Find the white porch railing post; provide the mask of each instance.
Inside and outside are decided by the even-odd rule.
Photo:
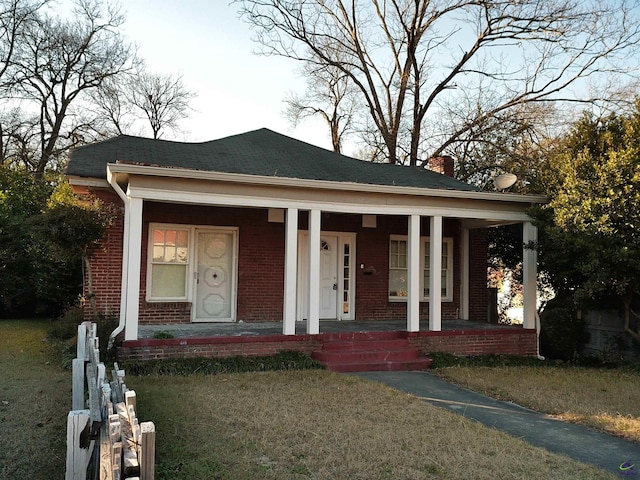
[[[283,317],[283,335],[295,335],[297,288],[298,223],[298,208],[288,208],[286,214],[285,238],[284,306]]]
[[[307,329],[307,334],[319,334],[319,295],[320,261],[320,243],[321,221],[321,210],[310,210],[309,215],[309,274]]]
[[[442,262],[442,242],[443,238],[442,229],[443,221],[442,216],[432,216],[430,219],[430,264],[429,268],[430,272],[429,281],[429,330],[434,331],[441,331],[441,303],[442,299],[441,290],[442,282],[441,278]]]
[[[414,332],[419,331],[419,314],[420,290],[420,215],[410,215],[408,226],[408,256],[407,260],[408,274],[407,322],[407,331]]]
[[[126,306],[126,311],[125,340],[137,340],[138,334],[139,298],[140,283],[142,236],[142,222],[143,200],[140,198],[131,197],[129,201],[130,210],[129,215],[129,233],[128,260],[127,259],[128,272]]]
[[[537,227],[530,222],[525,222],[523,225],[523,321],[523,327],[527,329],[536,329],[537,300],[537,248],[530,248],[532,243],[537,243]]]

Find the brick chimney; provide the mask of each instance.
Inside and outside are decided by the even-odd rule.
[[[433,171],[440,173],[452,178],[454,177],[454,159],[450,156],[440,156],[436,157],[433,157],[428,160],[428,168]]]

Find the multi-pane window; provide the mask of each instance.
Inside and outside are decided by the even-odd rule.
[[[407,243],[406,239],[395,239],[391,238],[390,243],[389,283],[389,297],[406,297],[408,294],[407,269]]]
[[[150,232],[151,250],[152,254],[149,279],[150,285],[148,290],[150,299],[185,299],[187,295],[186,289],[187,273],[189,258],[189,230],[170,227],[151,227]]]
[[[450,271],[450,264],[449,243],[445,240],[442,245],[441,268],[441,296],[443,299],[448,297],[448,290]],[[424,253],[423,268],[423,285],[422,289],[424,298],[429,298],[430,266],[430,241],[427,240],[422,243]]]
[[[406,237],[392,236],[390,240],[389,253],[389,299],[394,300],[405,300],[408,294],[408,246]],[[453,242],[451,238],[444,238],[442,245],[441,296],[443,301],[453,301],[453,273],[452,250]],[[422,237],[420,241],[420,267],[423,273],[420,277],[421,299],[427,301],[429,296],[430,262],[429,238]]]

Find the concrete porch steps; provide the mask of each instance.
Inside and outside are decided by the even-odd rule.
[[[329,370],[340,372],[391,371],[427,370],[433,360],[420,355],[419,350],[410,345],[405,335],[401,332],[361,333],[353,332],[344,336],[337,335],[330,339],[325,339],[321,350],[313,351],[311,356],[326,366]]]

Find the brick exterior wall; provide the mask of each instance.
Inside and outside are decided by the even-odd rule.
[[[322,343],[317,335],[298,335],[294,336],[276,335],[267,335],[254,337],[225,337],[169,339],[164,340],[156,339],[125,341],[118,349],[118,360],[143,360],[198,357],[219,358],[235,356],[258,356],[271,355],[283,351],[298,351],[309,355],[314,351],[321,348]]]
[[[488,237],[486,229],[474,229],[469,231],[469,261],[470,265],[469,272],[470,279],[469,284],[469,320],[482,321],[487,321],[488,317],[489,299],[487,279],[488,277]]]
[[[93,283],[93,289],[98,313],[108,316],[119,317],[121,288],[124,211],[124,207],[122,202],[115,192],[105,189],[85,189],[80,191],[76,190],[77,194],[90,193],[100,199],[115,215],[113,225],[107,229],[106,234],[95,251],[91,260]],[[85,270],[83,293],[86,299],[84,312],[87,319],[92,318],[92,307],[89,298],[87,275]]]
[[[145,302],[147,251],[149,223],[163,223],[221,227],[238,227],[238,244],[237,319],[248,322],[267,321],[281,321],[283,313],[284,275],[284,224],[269,223],[266,209],[258,209],[191,206],[145,202],[143,213],[143,237],[140,323],[145,324],[178,323],[186,323],[191,321],[191,303],[175,304],[181,307],[169,309],[164,317],[157,311],[164,311],[165,303]]]
[[[420,349],[423,354],[428,354],[434,352],[443,352],[458,355],[485,355],[494,354],[528,356],[535,356],[537,352],[537,334],[535,330],[515,327],[509,329],[483,330],[473,330],[430,332],[409,332],[408,337],[411,345]]]
[[[247,322],[281,321],[283,313],[284,273],[284,223],[268,223],[267,209],[209,207],[145,202],[143,212],[143,226],[139,322],[142,324],[189,323],[191,318],[191,304],[187,302],[147,302],[145,298],[147,279],[147,252],[149,223],[165,223],[238,228],[238,240],[237,319]],[[377,228],[362,228],[362,215],[323,213],[322,231],[356,232],[356,276],[355,311],[357,320],[406,319],[406,303],[388,301],[389,256],[389,238],[390,234],[407,235],[407,218],[403,216],[377,216]],[[119,316],[120,301],[123,224],[122,202],[113,191],[95,188],[93,192],[105,202],[113,204],[120,214],[108,232],[93,260],[94,288],[99,312]],[[487,289],[487,244],[486,231],[473,229],[470,233],[470,319],[486,321],[488,304]],[[444,219],[443,236],[453,238],[453,301],[442,303],[442,320],[458,318],[460,306],[460,223],[453,219]],[[421,236],[429,236],[429,218],[422,218]],[[302,230],[307,228],[308,212],[300,212],[299,225]],[[428,318],[428,303],[422,302],[420,306],[420,316],[425,322]],[[365,269],[357,268],[362,263]]]

